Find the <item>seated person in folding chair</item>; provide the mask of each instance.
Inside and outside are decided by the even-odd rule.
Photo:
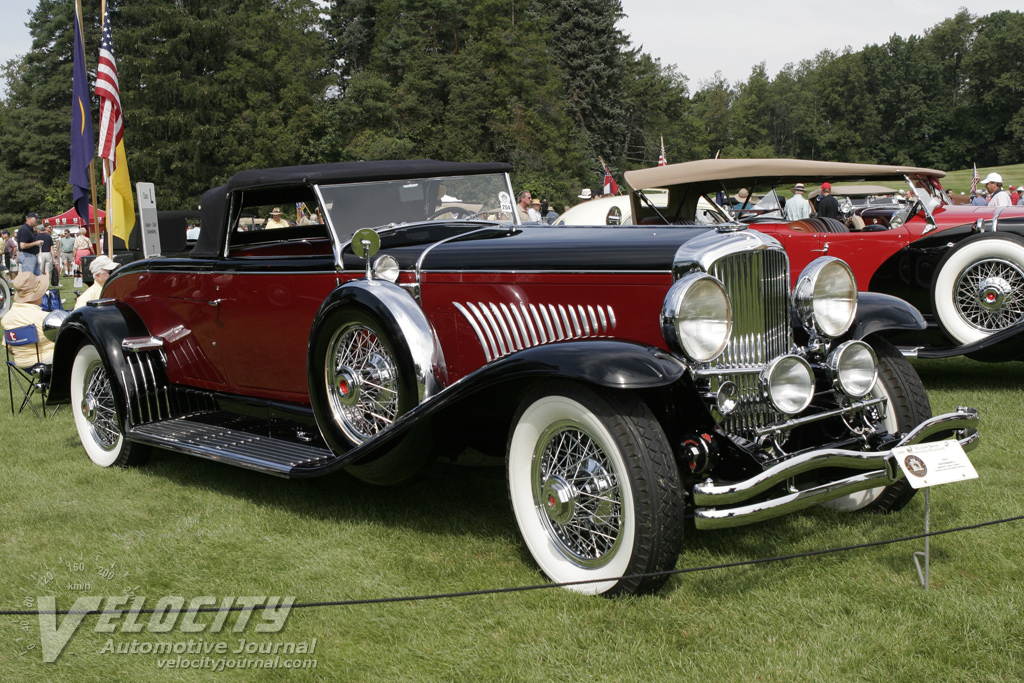
[[[110,258],[104,255],[99,255],[90,264],[90,269],[94,279],[94,283],[77,298],[74,308],[80,308],[86,305],[88,301],[94,300],[100,298],[103,286],[108,278],[111,271],[117,268],[118,264]]]
[[[14,279],[13,284],[15,291],[11,308],[0,321],[5,333],[22,327],[35,326],[38,339],[37,344],[17,346],[8,346],[7,350],[10,358],[18,368],[27,370],[39,363],[46,365],[51,364],[54,351],[54,343],[44,335],[43,322],[48,313],[42,309],[40,305],[49,285],[45,277],[34,275],[27,271],[22,271]]]

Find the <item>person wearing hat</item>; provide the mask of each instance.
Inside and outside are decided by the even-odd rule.
[[[821,184],[821,193],[818,198],[816,210],[818,218],[833,218],[838,220],[840,215],[838,202],[835,197],[831,195],[831,185],[828,181]]]
[[[748,201],[749,195],[749,191],[745,188],[741,188],[734,197],[735,202],[733,206],[734,214],[739,218],[740,211],[752,208],[752,204]]]
[[[37,213],[32,212],[27,214],[23,225],[18,229],[16,240],[19,249],[17,257],[20,271],[26,271],[36,275],[41,275],[39,256],[42,240],[37,237],[35,230],[39,217]]]
[[[1016,188],[1014,185],[1010,185],[1009,189],[1011,204],[1015,205],[1018,204],[1021,197],[1024,196],[1024,189],[1020,188]]]
[[[542,222],[541,211],[541,200],[538,198],[533,198],[530,206],[527,210],[533,221]]]
[[[590,201],[593,197],[592,192],[590,188],[583,188],[577,198],[583,201]]]
[[[1000,174],[992,172],[987,175],[983,182],[990,195],[988,202],[988,206],[1004,207],[1013,205],[1011,204],[1009,193],[1002,189],[1002,178]]]
[[[787,202],[785,208],[787,221],[793,221],[806,219],[810,217],[811,209],[810,204],[804,196],[805,188],[804,183],[797,183],[793,189],[793,195]]]
[[[983,189],[977,188],[973,191],[971,200],[969,205],[978,206],[987,206],[987,202],[983,195]]]
[[[0,320],[0,324],[6,331],[30,325],[36,325],[39,339],[39,356],[37,361],[36,348],[33,346],[17,346],[8,348],[17,367],[28,368],[39,362],[50,364],[54,353],[54,342],[45,337],[43,327],[43,322],[48,313],[41,308],[41,303],[47,288],[47,280],[41,276],[23,270],[12,280],[15,291],[11,308]]]
[[[93,285],[91,286],[77,298],[74,309],[82,308],[90,301],[100,298],[103,286],[109,277],[110,272],[118,267],[118,264],[108,257],[104,255],[100,255],[93,259],[89,267],[94,279]]]
[[[264,228],[267,229],[272,229],[289,227],[289,223],[281,218],[281,212],[280,208],[276,207],[271,212],[270,217],[266,222]]]

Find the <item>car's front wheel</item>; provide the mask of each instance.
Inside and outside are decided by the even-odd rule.
[[[681,546],[683,531],[683,495],[678,471],[661,426],[643,401],[632,395],[597,391],[569,382],[551,382],[538,387],[522,401],[511,426],[506,459],[510,501],[525,544],[542,571],[554,582],[595,581],[570,587],[589,594],[643,593],[656,590],[667,580],[667,576],[641,577],[630,576],[673,569]]]
[[[878,378],[869,395],[872,398],[886,398],[886,407],[876,409],[878,419],[890,434],[906,433],[933,415],[931,410],[925,387],[916,371],[894,345],[879,337],[871,337],[869,341],[878,359]],[[889,486],[865,490],[831,501],[824,505],[843,511],[853,511],[862,509],[885,513],[897,511],[905,506],[917,492],[904,478]]]
[[[120,427],[112,384],[97,348],[89,342],[78,349],[72,368],[70,391],[75,423],[80,439],[88,456],[95,464],[105,467],[113,466],[126,467],[139,464],[145,460],[149,453],[148,447],[127,439]]]
[[[963,344],[972,343],[1024,320],[1024,240],[1001,234],[990,234],[966,241],[947,253],[938,266],[933,288],[933,303],[935,315],[942,330],[952,339]]]

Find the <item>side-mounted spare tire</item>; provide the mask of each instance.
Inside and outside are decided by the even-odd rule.
[[[962,344],[972,343],[1024,320],[1024,239],[1006,233],[989,233],[966,240],[948,252],[938,264],[932,287],[933,309],[938,323],[943,332],[953,340]]]
[[[387,303],[371,299],[392,288],[399,291],[384,295],[398,297],[399,306],[416,305],[408,295],[392,285],[367,296],[363,283],[350,283],[348,295],[323,310],[313,327],[310,344],[309,387],[311,401],[321,434],[335,452],[341,454],[385,432],[399,418],[420,403],[426,395],[421,376],[423,363],[412,346],[420,335],[410,334],[389,310]],[[362,481],[379,486],[398,485],[414,478],[435,458],[427,425],[418,425],[388,452],[371,460],[347,466],[346,471]]]

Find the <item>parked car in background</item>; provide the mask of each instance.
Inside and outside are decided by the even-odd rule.
[[[823,502],[845,510],[898,510],[915,493],[892,460],[895,447],[949,436],[970,448],[977,440],[977,412],[967,408],[934,418],[915,369],[876,332],[889,326],[917,327],[921,318],[905,303],[877,293],[858,296],[850,269],[832,256],[816,259],[790,284],[789,262],[778,240],[741,226],[668,230],[658,227],[557,227],[519,224],[506,165],[424,161],[347,163],[245,171],[202,196],[202,231],[189,257],[135,261],[112,272],[99,300],[71,313],[58,330],[49,403],[69,402],[88,458],[100,466],[130,466],[155,446],[285,477],[314,477],[344,470],[373,485],[410,481],[437,455],[452,456],[468,445],[504,459],[511,503],[524,543],[546,576],[588,593],[632,593],[657,590],[676,563],[688,512],[701,530],[753,523]],[[304,202],[323,223],[256,231],[239,229],[239,218],[293,203]],[[881,309],[902,314],[880,319],[870,313]]]
[[[871,181],[902,181],[906,186],[907,202],[868,207],[860,212],[867,229],[854,231],[841,221],[813,218],[788,224],[781,211],[765,212],[742,221],[755,229],[775,237],[785,246],[796,274],[821,255],[836,256],[851,265],[860,290],[889,294],[910,302],[924,314],[930,330],[892,336],[910,353],[925,357],[964,355],[987,361],[1024,359],[1024,211],[1024,207],[981,207],[951,204],[940,183],[945,172],[933,169],[784,159],[712,159],[626,172],[625,178],[632,189],[633,217],[670,223],[693,223],[696,200],[718,191],[741,187],[790,189],[796,183]],[[641,201],[649,188],[667,189],[670,199],[664,210],[655,211]]]
[[[627,225],[632,223],[632,209],[629,195],[620,195],[593,199],[571,207],[555,221],[553,225],[581,226],[586,225]],[[707,200],[702,200],[699,204],[697,211],[698,220],[702,220],[704,224],[713,225],[723,221],[720,217],[720,211]],[[645,194],[655,207],[664,208],[668,202],[668,193],[651,190]]]

